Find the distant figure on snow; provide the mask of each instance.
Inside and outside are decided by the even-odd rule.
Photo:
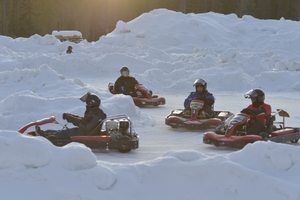
[[[73,47],[72,46],[68,46],[68,48],[66,52],[68,54],[74,53],[72,51]]]

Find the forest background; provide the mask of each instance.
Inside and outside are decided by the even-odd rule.
[[[300,17],[300,0],[37,0],[0,0],[0,35],[9,36],[13,38],[20,37],[29,37],[35,34],[43,36],[47,34],[51,34],[53,30],[77,30],[81,32],[84,39],[90,41],[97,41],[101,36],[111,32],[119,20],[126,22],[130,21],[143,13],[148,12],[157,8],[164,8],[185,13],[197,13],[214,12],[226,14],[234,13],[239,17],[246,15],[250,15],[256,18],[263,19],[278,19],[282,18],[299,21]]]

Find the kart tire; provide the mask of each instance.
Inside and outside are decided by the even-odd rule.
[[[220,146],[220,145],[218,141],[212,141],[212,144],[217,147]]]
[[[118,151],[122,153],[127,153],[131,151],[131,149],[124,147],[123,148],[119,148]],[[118,139],[120,140],[117,141],[123,141],[121,140],[125,141],[129,141],[132,140],[128,137],[124,136]]]
[[[296,140],[292,140],[291,143],[298,143],[299,139],[294,139]]]

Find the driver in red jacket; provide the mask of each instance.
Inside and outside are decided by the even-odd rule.
[[[245,98],[250,98],[252,103],[251,105],[241,111],[241,112],[246,114],[250,114],[251,118],[250,122],[250,126],[248,130],[247,131],[248,134],[254,134],[258,135],[262,132],[267,132],[270,120],[271,120],[271,106],[268,104],[264,103],[265,98],[265,94],[264,93],[261,89],[255,88],[256,89],[252,89],[245,94]]]

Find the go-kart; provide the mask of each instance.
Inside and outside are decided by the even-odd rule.
[[[146,106],[150,106],[148,105],[154,106],[163,105],[167,102],[166,101],[164,97],[160,97],[156,95],[152,95],[152,91],[150,90],[142,84],[136,84],[135,87],[135,91],[132,97],[135,105],[139,107]],[[114,91],[114,85],[113,83],[109,83],[108,85],[108,89],[112,94],[116,94]]]
[[[190,110],[187,111],[183,109],[179,109],[173,110],[171,112],[165,119],[165,124],[170,126],[173,128],[183,127],[189,129],[214,129],[231,116],[234,114],[228,111],[214,111],[211,113],[213,114],[208,116],[203,110],[204,102],[201,100],[196,99],[191,101],[190,106]]]
[[[254,114],[248,113],[247,114],[243,113],[236,114],[233,118],[224,123],[222,127],[217,127],[216,132],[208,132],[204,133],[203,138],[204,143],[213,145],[218,146],[227,146],[239,148],[242,148],[249,143],[253,143],[257,141],[270,141],[284,143],[289,142],[293,143],[297,143],[300,137],[300,128],[290,127],[285,127],[285,117],[289,117],[289,114],[285,111],[281,109],[277,109],[277,112],[272,114],[268,124],[266,132],[261,132],[256,135],[247,135],[247,129],[249,129],[249,122],[252,116],[256,121]],[[282,117],[282,121],[278,122],[275,121],[276,119],[275,115]]]
[[[52,134],[58,131],[54,130],[45,130],[45,137],[55,145],[58,146],[63,146],[69,143],[74,142],[78,142],[84,144],[88,147],[92,149],[105,149],[107,150],[112,149],[116,149],[120,152],[124,153],[129,152],[133,149],[137,149],[139,146],[139,137],[137,133],[132,129],[132,123],[129,118],[129,117],[124,114],[121,114],[108,117],[97,125],[92,132],[100,130],[98,135],[80,136],[72,136],[68,139],[58,138]],[[24,126],[17,131],[20,133],[33,136],[40,136],[39,132],[35,130],[36,131],[24,132],[29,128],[33,126],[37,129],[42,125],[50,123],[60,124],[53,116],[44,119],[29,123]],[[63,125],[63,129],[67,129],[67,124]]]

